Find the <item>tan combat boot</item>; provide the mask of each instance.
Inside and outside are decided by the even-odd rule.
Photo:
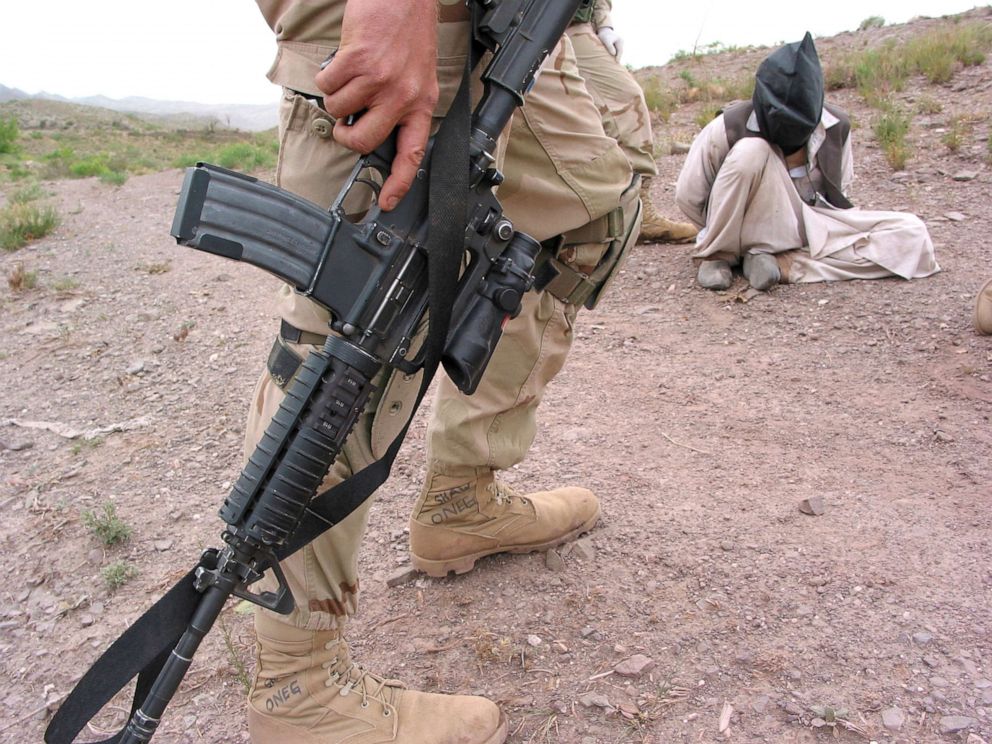
[[[638,243],[653,242],[684,243],[694,239],[699,230],[691,223],[670,220],[659,214],[651,198],[649,179],[643,179],[641,188],[642,220]]]
[[[521,495],[497,479],[489,468],[466,469],[455,475],[431,471],[414,509],[410,527],[410,547],[412,566],[432,576],[441,577],[452,571],[461,574],[471,570],[479,558],[500,552],[521,553],[546,550],[575,538],[592,528],[600,517],[600,504],[592,492],[584,488],[570,487]]]
[[[256,618],[258,648],[256,677],[249,694],[248,725],[252,744],[503,744],[507,735],[507,725],[497,705],[481,697],[433,694],[405,690],[400,682],[382,678],[361,669],[351,661],[348,648],[338,631],[306,631],[260,614]]]
[[[989,279],[982,287],[976,297],[973,316],[974,327],[978,333],[985,335],[992,335],[992,279]]]

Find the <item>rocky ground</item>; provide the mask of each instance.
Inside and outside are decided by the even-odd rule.
[[[858,206],[914,211],[930,227],[943,271],[929,279],[787,286],[754,295],[742,283],[721,294],[697,288],[687,246],[638,246],[608,299],[582,318],[570,362],[548,391],[536,446],[507,480],[526,490],[572,483],[593,487],[603,501],[604,521],[582,542],[547,555],[494,556],[463,577],[386,582],[408,563],[404,530],[422,471],[425,415],[421,414],[376,505],[362,556],[363,606],[351,629],[354,655],[366,666],[425,690],[482,693],[500,702],[511,720],[511,742],[601,743],[878,741],[898,742],[992,741],[992,339],[973,332],[970,313],[976,290],[992,273],[992,188],[987,149],[992,72],[988,61],[935,88],[917,80],[901,94],[907,105],[924,96],[940,101],[940,111],[915,115],[910,137],[914,152],[904,172],[892,172],[870,135],[871,111],[857,95],[843,90],[832,99],[854,113],[858,179],[851,197]],[[220,539],[217,509],[239,468],[244,411],[276,326],[264,298],[274,283],[257,270],[179,248],[167,236],[182,173],[171,171],[110,186],[91,179],[47,184],[64,220],[54,235],[0,259],[0,272],[36,271],[38,289],[0,292],[0,542],[7,572],[0,591],[1,742],[39,741],[53,709],[102,650]],[[251,620],[232,603],[198,655],[155,742],[246,742],[242,683],[253,666]],[[107,548],[86,526],[84,516],[110,502],[131,531],[130,540]],[[659,141],[687,143],[698,129],[696,104],[681,107],[659,131]],[[660,209],[675,216],[672,187],[683,156],[665,155],[654,187]],[[973,116],[968,142],[953,154],[941,141],[955,116]],[[129,706],[121,697],[87,734],[93,740],[120,725]],[[699,62],[728,70],[753,68],[753,52]],[[112,591],[102,573],[116,563],[131,579]]]

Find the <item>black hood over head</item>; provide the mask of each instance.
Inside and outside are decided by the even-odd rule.
[[[781,147],[787,156],[805,145],[820,120],[824,101],[824,85],[820,61],[811,35],[807,32],[802,41],[787,44],[769,55],[758,67],[752,100],[761,135],[766,140]]]

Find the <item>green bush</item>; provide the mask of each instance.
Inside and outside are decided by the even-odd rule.
[[[118,186],[124,184],[128,178],[128,174],[126,171],[118,170],[108,170],[107,172],[100,175],[100,179],[102,182]]]
[[[5,120],[0,120],[0,153],[6,154],[17,152],[17,143],[20,133],[17,121],[13,116]]]
[[[910,149],[906,139],[910,124],[910,117],[894,106],[888,105],[873,125],[873,131],[888,162],[896,170],[903,170],[910,155]]]
[[[104,567],[101,572],[109,590],[114,591],[122,586],[138,574],[138,570],[123,560],[118,560]]]
[[[131,529],[116,513],[116,508],[113,502],[104,502],[102,513],[86,510],[81,515],[83,523],[105,546],[110,546],[128,541],[131,534]]]
[[[43,189],[37,183],[33,183],[15,191],[10,195],[9,200],[11,204],[26,204],[32,201],[42,198],[46,195]]]
[[[72,162],[69,166],[69,171],[72,176],[81,178],[99,176],[103,176],[109,172],[105,156],[97,155]]]
[[[33,240],[39,239],[52,231],[59,223],[59,216],[53,207],[14,203],[0,211],[0,249],[8,252],[16,250]]]
[[[659,115],[662,120],[667,122],[673,112],[678,106],[677,98],[672,92],[662,86],[657,78],[652,77],[641,83],[646,105],[649,110]]]
[[[234,143],[221,148],[216,155],[217,163],[223,167],[239,170],[249,171],[254,169],[271,167],[275,162],[275,154],[267,147],[252,143]]]

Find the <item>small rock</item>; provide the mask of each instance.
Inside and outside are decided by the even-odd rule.
[[[978,171],[973,171],[968,170],[955,173],[952,177],[954,181],[969,181],[973,180],[978,177]]]
[[[419,571],[409,566],[394,569],[387,578],[386,583],[388,587],[396,587],[407,583],[417,577]]]
[[[905,713],[897,707],[892,707],[882,711],[882,722],[884,727],[888,730],[893,732],[897,732],[901,731],[906,719]]]
[[[95,619],[91,614],[86,613],[80,616],[79,620],[82,627],[89,627],[94,623]]]
[[[160,539],[153,542],[155,549],[160,552],[164,552],[170,550],[173,546],[173,541],[169,539]]]
[[[942,677],[936,676],[930,678],[930,684],[936,687],[943,688],[948,686],[949,684],[948,680]]]
[[[970,733],[966,741],[966,744],[988,744],[986,741],[976,734]]]
[[[949,715],[940,717],[939,724],[940,733],[945,734],[956,733],[967,729],[977,724],[976,719],[967,716],[955,715]]]
[[[915,644],[923,646],[929,644],[933,639],[933,635],[926,631],[920,631],[912,634],[912,639]]]
[[[590,561],[594,560],[596,554],[590,538],[583,538],[572,543],[571,555],[578,560],[583,561]]]
[[[967,674],[973,677],[977,676],[978,670],[975,662],[970,659],[966,658],[964,652],[962,652],[961,658],[955,659],[962,667]]]
[[[727,702],[724,702],[721,713],[718,725],[718,732],[722,733],[726,732],[730,725],[734,710],[731,704]]]
[[[760,714],[764,712],[770,700],[769,696],[765,695],[761,695],[751,700],[750,705],[753,711]]]
[[[983,705],[988,706],[992,706],[992,688],[983,691],[981,699]]]
[[[130,365],[126,369],[126,373],[130,375],[136,375],[145,370],[145,363],[141,360],[137,360]]]
[[[577,698],[579,703],[586,708],[595,707],[607,709],[612,707],[607,697],[601,693],[593,692],[588,692],[581,695]]]
[[[786,713],[796,716],[800,716],[806,713],[804,708],[794,701],[789,700],[782,703],[781,704]]]
[[[690,144],[678,142],[672,142],[670,149],[671,154],[687,154],[690,148]]]
[[[552,571],[560,572],[565,570],[565,564],[560,554],[555,550],[548,550],[545,556],[545,563],[547,568]]]
[[[534,634],[527,635],[527,642],[530,646],[535,647],[542,645],[542,639],[538,636]]]
[[[948,212],[943,215],[949,220],[955,222],[959,222],[963,221],[967,219],[966,215],[960,212]]]
[[[627,677],[637,677],[653,668],[655,664],[654,660],[642,654],[637,654],[618,663],[614,668],[614,672],[620,676]]]
[[[822,496],[815,496],[802,500],[799,505],[800,512],[808,515],[819,516],[825,513],[825,504]]]

